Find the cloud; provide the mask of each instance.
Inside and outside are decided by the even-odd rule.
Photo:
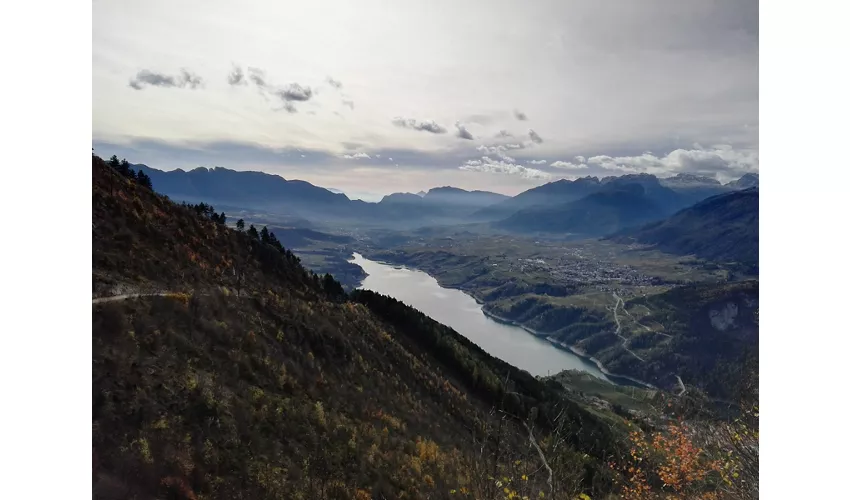
[[[516,119],[521,121],[525,121],[528,119],[526,114],[518,110],[514,110],[514,115]]]
[[[346,154],[342,155],[342,158],[349,159],[371,159],[370,155],[369,155],[365,153],[356,153],[352,155],[350,154]]]
[[[342,83],[338,80],[333,79],[332,77],[328,76],[326,80],[328,84],[329,84],[336,89],[341,89],[342,87]]]
[[[168,88],[173,87],[195,89],[202,85],[203,81],[201,77],[185,69],[181,69],[180,76],[175,76],[154,72],[144,69],[139,71],[135,77],[130,80],[129,86],[137,90],[141,90],[146,86],[155,86]]]
[[[589,167],[585,164],[581,163],[576,163],[561,161],[555,161],[548,166],[555,168],[570,170],[577,170],[586,169]]]
[[[256,68],[248,68],[249,74],[249,79],[257,86],[261,88],[266,88],[267,84],[265,77],[265,73],[263,70]]]
[[[480,145],[476,147],[476,150],[489,154],[498,154],[503,153],[509,150],[513,150],[524,149],[526,146],[523,144],[511,143],[506,144],[502,144],[486,146],[488,145]]]
[[[313,90],[309,87],[303,87],[297,83],[293,83],[272,92],[281,99],[288,102],[293,101],[297,101],[301,102],[309,100],[313,95]]]
[[[245,77],[245,75],[241,67],[235,66],[231,72],[228,76],[228,82],[230,86],[239,85],[244,85],[248,83]]]
[[[349,107],[352,111],[354,108],[354,102],[351,100],[347,99],[343,99],[342,102],[343,105]]]
[[[392,120],[393,125],[402,128],[406,128],[420,131],[424,131],[436,134],[443,134],[447,132],[447,129],[446,129],[432,120],[418,121],[414,119],[406,119],[399,117],[397,117]]]
[[[543,139],[534,130],[530,129],[528,133],[530,138],[533,142],[538,144],[543,142]]]
[[[469,160],[459,167],[459,170],[492,173],[496,173],[508,175],[513,175],[528,179],[534,179],[547,180],[551,179],[551,175],[545,172],[532,168],[526,167],[505,161],[501,160],[495,160],[487,156],[483,156],[480,160]]]
[[[249,81],[255,85],[264,97],[268,93],[282,101],[282,105],[281,109],[291,113],[298,112],[295,103],[308,101],[315,95],[315,91],[309,86],[303,86],[298,83],[293,83],[283,86],[276,86],[271,84],[267,79],[264,71],[258,68],[249,67],[248,72],[247,81],[240,67],[235,67],[228,78],[228,82],[232,85],[239,84]]]
[[[513,134],[512,134],[506,130],[501,130],[494,136],[497,138],[502,138],[513,137]]]
[[[540,159],[542,160],[531,160],[527,162],[534,165],[540,165],[548,163],[546,162],[548,161],[544,160]]]
[[[473,136],[460,122],[456,122],[455,127],[457,128],[456,137],[463,139],[470,140],[474,140]]]
[[[598,155],[587,158],[576,156],[572,162],[557,161],[549,165],[552,167],[565,169],[590,169],[615,175],[635,173],[646,173],[664,177],[682,173],[691,173],[715,178],[720,177],[727,179],[737,178],[744,174],[757,172],[759,167],[758,151],[749,149],[737,150],[728,145],[716,145],[709,148],[703,148],[697,144],[691,149],[676,149],[663,156],[657,156],[649,152],[631,156]]]
[[[515,158],[511,157],[506,154],[499,152],[498,155],[501,160],[511,163],[515,163],[516,162]]]

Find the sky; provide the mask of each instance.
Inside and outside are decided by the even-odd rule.
[[[663,177],[685,172],[709,176],[724,182],[758,170],[758,4],[757,0],[604,2],[563,0],[530,2],[487,0],[447,1],[333,1],[293,2],[277,0],[227,1],[94,0],[93,7],[93,147],[100,156],[116,155],[163,170],[218,166],[240,170],[259,170],[334,188],[365,200],[398,191],[414,192],[444,185],[514,194],[552,180],[646,172]]]

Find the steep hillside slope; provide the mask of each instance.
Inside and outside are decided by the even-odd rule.
[[[755,280],[721,284],[703,284],[678,287],[661,294],[633,299],[624,304],[625,321],[640,317],[640,325],[632,324],[630,347],[644,357],[642,364],[627,356],[620,356],[620,360],[630,366],[629,371],[668,386],[675,385],[674,374],[679,376],[689,385],[700,387],[708,393],[731,399],[739,397],[747,364],[758,359],[759,331],[758,321],[759,299],[759,283]],[[661,335],[643,331],[642,325],[660,325]],[[611,364],[619,369],[617,361]]]
[[[93,160],[93,289],[95,296],[113,298],[93,305],[93,498],[453,498],[452,490],[468,498],[491,498],[508,486],[521,495],[571,498],[580,491],[599,496],[611,491],[615,474],[604,463],[624,451],[622,420],[561,397],[557,382],[545,383],[488,355],[457,333],[393,299],[365,291],[347,297],[332,278],[310,275],[288,250],[223,226],[197,207],[177,205],[117,173],[95,156]],[[489,476],[510,478],[513,483],[497,485]],[[541,462],[539,452],[545,454],[552,480]],[[138,297],[128,293],[160,293]]]
[[[626,231],[611,238],[622,243],[635,242],[657,245],[659,249],[672,253],[686,255],[692,254],[705,259],[720,261],[733,261],[758,267],[758,230],[759,200],[757,187],[715,196],[677,213],[665,220],[652,223],[638,229]]]

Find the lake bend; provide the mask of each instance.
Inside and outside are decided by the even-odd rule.
[[[565,349],[557,347],[548,341],[532,334],[519,327],[497,321],[485,315],[480,304],[471,296],[459,290],[441,287],[435,278],[422,271],[370,260],[355,252],[350,262],[360,266],[368,274],[358,288],[370,290],[399,300],[458,332],[490,354],[534,375],[553,375],[565,369],[581,370],[608,382],[616,383],[598,368],[596,364]]]

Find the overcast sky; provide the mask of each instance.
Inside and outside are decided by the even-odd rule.
[[[227,1],[96,0],[93,5],[93,135],[95,151],[164,169],[222,166],[239,170],[261,170],[364,196],[450,185],[513,194],[556,178],[646,172],[665,176],[688,171],[727,180],[758,170],[758,5],[756,0],[703,1],[551,1],[547,2],[451,1]]]

